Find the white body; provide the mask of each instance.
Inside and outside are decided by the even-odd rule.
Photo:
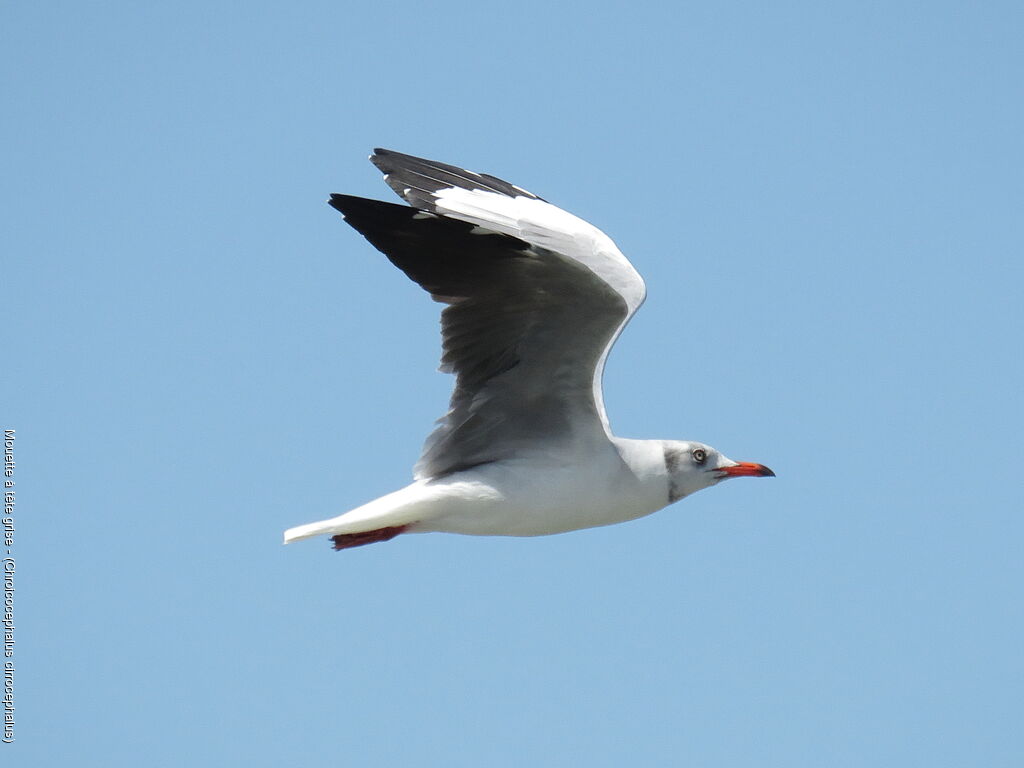
[[[596,445],[584,454],[574,454],[571,461],[554,453],[541,451],[523,457],[481,466],[441,478],[420,480],[332,519],[293,528],[285,532],[285,543],[316,536],[354,533],[396,526],[409,526],[405,532],[443,532],[479,535],[536,536],[619,523],[653,513],[669,503],[669,480],[663,457],[663,441],[642,441],[613,438],[613,442]]]

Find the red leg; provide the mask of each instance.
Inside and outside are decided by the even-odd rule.
[[[331,537],[334,549],[339,550],[356,547],[368,544],[390,540],[407,529],[409,525],[389,527],[351,534],[340,534]]]

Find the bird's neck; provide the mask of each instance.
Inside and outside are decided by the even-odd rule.
[[[641,440],[613,437],[612,442],[630,473],[653,500],[659,503],[659,507],[669,504],[670,478],[665,459],[665,440]]]

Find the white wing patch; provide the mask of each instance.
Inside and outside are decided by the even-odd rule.
[[[642,278],[606,234],[582,219],[542,200],[523,197],[511,197],[487,191],[446,188],[434,192],[433,199],[438,212],[488,229],[517,237],[527,242],[561,254],[586,266],[623,297],[631,314],[641,305],[647,292]]]

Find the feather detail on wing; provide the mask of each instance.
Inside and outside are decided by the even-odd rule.
[[[330,202],[348,222],[434,298],[448,305],[442,313],[442,369],[457,375],[449,410],[429,437],[415,471],[418,478],[435,477],[516,455],[521,448],[551,441],[607,439],[610,434],[601,391],[603,367],[610,346],[645,296],[644,282],[607,236],[586,222],[513,185],[487,175],[379,149],[371,159],[385,174],[389,185],[415,207],[407,207],[343,195],[332,195]]]

